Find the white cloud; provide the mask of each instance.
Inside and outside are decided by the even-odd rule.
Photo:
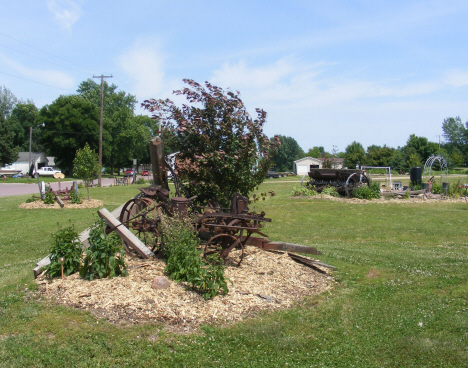
[[[71,32],[71,28],[75,22],[76,23],[83,13],[80,6],[76,1],[68,0],[47,0],[47,5],[48,9],[54,16],[59,25],[65,29]]]
[[[449,72],[448,72],[445,80],[447,84],[453,87],[457,88],[461,87],[468,86],[468,71],[457,70],[453,70]]]
[[[70,89],[75,86],[75,82],[73,78],[69,75],[63,72],[57,70],[37,69],[28,68],[5,56],[0,53],[0,61],[2,61],[4,65],[10,68],[23,77],[39,83],[47,84],[47,85],[63,89]]]
[[[167,67],[166,62],[167,58],[159,41],[155,41],[155,38],[142,38],[135,41],[133,45],[126,51],[118,57],[118,64],[122,70],[128,77],[127,79],[130,80],[128,89],[137,96],[137,100],[141,102],[147,99],[154,98],[170,98],[173,100],[178,100],[178,96],[172,95],[172,91],[181,87],[181,78],[168,78],[165,72]]]

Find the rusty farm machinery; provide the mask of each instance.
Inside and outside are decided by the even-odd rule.
[[[202,253],[205,257],[217,252],[225,262],[235,265],[240,265],[244,256],[245,246],[255,246],[264,250],[302,253],[319,255],[322,253],[313,247],[281,242],[272,242],[263,231],[264,224],[271,223],[271,219],[266,217],[264,212],[258,213],[249,210],[249,199],[237,193],[233,194],[230,208],[222,208],[216,204],[203,207],[194,205],[195,197],[189,194],[170,165],[166,161],[163,151],[163,142],[157,137],[150,142],[150,152],[153,175],[153,184],[146,188],[139,188],[140,194],[123,205],[119,218],[119,222],[131,231],[153,252],[159,249],[161,245],[160,224],[163,216],[188,218],[194,231],[200,237]],[[175,189],[175,196],[170,198],[167,171],[171,173]],[[319,262],[304,258],[304,263],[332,267]],[[129,251],[132,245],[123,241]]]
[[[308,174],[310,180],[305,185],[309,188],[321,193],[326,187],[334,187],[340,195],[350,197],[353,189],[363,186],[370,186],[370,179],[364,170],[354,169],[317,169],[313,168]]]

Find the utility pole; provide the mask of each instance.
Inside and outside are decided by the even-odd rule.
[[[100,166],[98,174],[98,183],[100,187],[101,185],[102,163],[102,142],[103,120],[103,84],[104,78],[110,78],[114,77],[112,75],[108,76],[100,75],[102,76],[94,76],[93,74],[93,78],[100,78],[101,80],[101,99],[100,114],[100,118],[99,139],[99,166]]]

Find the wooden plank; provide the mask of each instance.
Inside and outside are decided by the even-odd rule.
[[[115,232],[126,242],[128,246],[135,250],[141,257],[146,258],[154,257],[154,253],[138,238],[105,208],[104,208],[100,210],[99,209],[98,214],[108,225],[112,227]]]
[[[307,265],[314,265],[323,267],[327,268],[336,269],[336,267],[331,265],[326,264],[319,261],[313,260],[303,257],[299,256],[295,254],[292,254],[288,252],[289,257],[290,257],[296,261]]]
[[[277,250],[281,251],[290,252],[318,255],[323,254],[314,247],[307,246],[289,243],[281,242],[269,242],[263,244],[262,248],[268,250]]]

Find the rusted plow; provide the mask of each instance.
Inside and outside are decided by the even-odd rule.
[[[228,210],[217,207],[209,207],[191,206],[194,198],[174,197],[169,200],[168,193],[165,189],[151,187],[140,189],[141,195],[128,201],[123,207],[120,213],[119,220],[126,227],[132,230],[139,239],[154,251],[161,245],[159,226],[161,222],[161,215],[185,217],[190,219],[194,230],[199,236],[204,257],[208,257],[216,252],[225,262],[236,266],[240,265],[244,257],[244,252],[247,245],[255,246],[267,250],[279,250],[313,254],[322,254],[312,247],[286,243],[270,242],[267,235],[262,230],[263,226],[272,221],[264,213],[256,214],[248,210],[249,199],[237,193],[232,197],[231,206]],[[131,246],[124,241],[126,247],[129,251]]]

